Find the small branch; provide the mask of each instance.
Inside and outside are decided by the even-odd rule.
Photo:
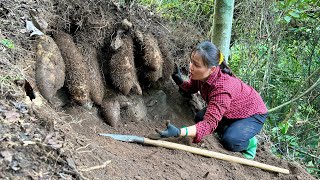
[[[172,32],[162,24],[160,22],[156,21],[159,25],[160,25],[170,33]]]
[[[294,97],[305,87],[303,85],[307,82],[309,82],[311,78],[319,72],[320,72],[320,67],[314,71],[311,75],[307,77],[303,84],[301,84],[301,88],[297,91],[296,92],[294,96],[292,97]]]
[[[79,171],[86,172],[98,169],[105,168],[107,164],[111,163],[111,160],[109,160],[105,162],[101,165],[91,167],[83,169],[79,169]]]
[[[320,11],[320,8],[313,8],[315,9],[310,9],[302,11],[303,12],[308,14],[311,13],[315,13]]]
[[[318,94],[309,101],[309,103],[311,103],[320,96],[320,93]]]
[[[320,160],[320,158],[314,155],[309,153],[295,148],[296,147],[289,146],[289,148],[297,151],[301,153],[309,156],[317,159]]]
[[[291,100],[276,107],[269,110],[268,112],[270,113],[279,109],[291,103],[292,103],[300,98],[309,92],[313,89],[319,84],[320,84],[320,77],[312,86],[303,93],[297,97]]]
[[[80,151],[78,150],[86,148],[90,145],[90,143],[85,146],[80,147],[76,149],[76,151]]]

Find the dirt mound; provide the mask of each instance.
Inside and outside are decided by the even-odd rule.
[[[1,45],[0,64],[1,77],[0,99],[0,179],[167,179],[314,179],[299,165],[276,158],[269,151],[262,134],[260,139],[261,145],[258,151],[256,161],[278,166],[291,170],[289,175],[265,171],[260,169],[201,156],[182,151],[131,143],[120,142],[109,138],[98,136],[98,133],[106,133],[129,134],[143,136],[150,134],[156,128],[164,128],[165,120],[170,119],[172,123],[180,127],[193,124],[191,120],[194,114],[189,100],[180,95],[177,88],[170,78],[174,62],[184,67],[187,66],[189,51],[197,41],[201,39],[201,35],[187,34],[181,26],[170,26],[155,14],[145,8],[132,3],[127,5],[106,1],[77,1],[67,2],[58,0],[35,2],[21,0],[17,2],[6,1],[0,3],[0,38],[13,40],[15,47],[11,49]],[[50,36],[61,30],[67,32],[68,40],[73,42],[67,46],[59,40],[58,46],[65,48],[63,54],[75,54],[65,62],[68,79],[77,67],[69,66],[81,60],[81,75],[86,74],[75,88],[85,85],[92,90],[86,92],[86,98],[93,101],[93,106],[81,106],[73,102],[74,97],[67,83],[53,96],[60,101],[47,101],[39,92],[35,78],[37,64],[35,55],[37,40],[29,37],[29,33],[25,32],[25,20],[29,19],[29,9],[35,9],[48,23],[47,35]],[[110,63],[119,51],[125,55],[129,55],[131,59],[123,62],[130,65],[131,78],[136,75],[143,95],[131,91],[122,93],[112,81],[113,68]],[[229,152],[223,148],[213,134],[198,144],[192,144],[190,138],[171,139],[171,141],[240,157],[240,153]],[[36,96],[31,102],[26,93],[26,85],[19,83],[15,83],[15,79],[26,79],[32,86]],[[146,50],[136,38],[136,28],[150,39]],[[131,52],[124,54],[121,38],[129,39],[124,42]],[[113,120],[110,126],[103,115],[110,116]],[[156,57],[150,57],[153,51],[158,53]],[[120,41],[114,41],[119,33]],[[122,64],[113,62],[114,67]],[[73,51],[67,51],[71,45]],[[121,62],[121,57],[116,58]],[[94,82],[95,77],[99,78]],[[149,78],[154,74],[154,78]]]

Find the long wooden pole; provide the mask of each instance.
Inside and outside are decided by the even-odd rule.
[[[148,138],[144,138],[144,144],[152,145],[166,148],[173,149],[181,150],[196,154],[197,154],[208,157],[212,157],[218,159],[237,163],[255,167],[266,170],[276,172],[287,174],[289,174],[289,170],[270,165],[269,165],[255,161],[237,157],[220,153],[202,149],[185,145],[159,140],[152,140]]]

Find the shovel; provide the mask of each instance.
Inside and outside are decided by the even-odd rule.
[[[289,170],[270,165],[269,165],[255,161],[237,157],[220,153],[207,150],[189,146],[176,143],[169,142],[160,140],[153,140],[148,138],[137,136],[130,135],[112,134],[102,134],[102,133],[98,135],[104,136],[111,137],[111,138],[125,142],[131,142],[144,144],[156,146],[163,147],[171,149],[181,150],[200,155],[208,157],[212,157],[218,159],[237,163],[255,167],[266,170],[285,174],[289,174]]]

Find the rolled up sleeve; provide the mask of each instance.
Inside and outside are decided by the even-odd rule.
[[[207,106],[207,110],[204,116],[204,119],[196,124],[196,135],[193,140],[194,143],[197,143],[201,141],[203,137],[212,133],[217,127],[222,118],[224,113],[226,112],[230,105],[231,101],[231,94],[225,91],[217,91],[215,92],[211,92],[209,99],[209,102]]]

